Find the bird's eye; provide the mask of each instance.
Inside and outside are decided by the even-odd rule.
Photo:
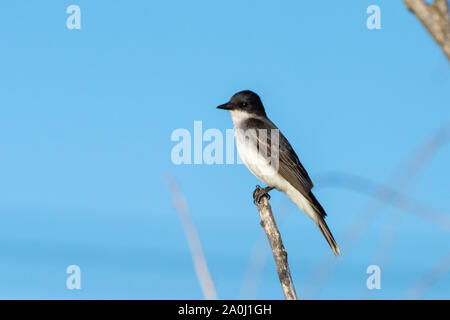
[[[242,105],[243,108],[247,107],[247,102],[243,102]]]

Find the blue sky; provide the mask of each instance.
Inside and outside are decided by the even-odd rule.
[[[328,212],[328,223],[344,253],[335,271],[321,287],[309,277],[323,260],[333,255],[314,224],[279,193],[272,192],[272,203],[289,256],[293,276],[299,296],[324,299],[399,298],[450,251],[449,232],[411,213],[410,208],[371,204],[372,198],[339,185],[332,188],[326,174],[334,172],[361,177],[379,184],[385,184],[440,212],[450,215],[449,146],[444,144],[410,183],[400,179],[416,153],[439,129],[450,123],[450,70],[448,62],[420,23],[406,9],[402,1],[315,2],[287,1],[280,3],[272,1],[35,1],[7,1],[0,4],[0,215],[0,298],[47,299],[199,299],[204,298],[195,274],[183,228],[163,178],[171,173],[178,181],[195,221],[219,299],[242,299],[241,290],[252,251],[263,233],[250,195],[258,182],[243,165],[174,165],[171,160],[171,133],[178,128],[193,130],[194,120],[202,121],[204,130],[210,128],[225,129],[233,127],[229,115],[214,108],[237,91],[248,88],[260,94],[270,118],[284,131],[316,184],[315,193]],[[283,298],[273,260],[269,255],[256,296],[262,299]],[[354,247],[345,238],[346,229],[366,213],[375,216]],[[420,297],[427,299],[449,299],[450,275],[444,275]],[[365,286],[367,265],[380,264],[382,289],[369,293]],[[67,290],[65,269],[72,264],[81,266],[82,290]],[[381,7],[381,30],[366,29],[366,8],[373,3]],[[66,8],[73,3],[81,7],[81,30],[68,30]],[[391,225],[396,229],[387,262],[380,261],[378,251]]]

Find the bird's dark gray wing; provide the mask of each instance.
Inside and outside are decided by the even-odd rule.
[[[290,183],[298,190],[300,191],[304,190],[304,193],[308,194],[313,187],[313,184],[307,172],[299,160],[297,155],[284,135],[280,131],[279,136],[280,141],[279,162],[279,173]]]
[[[301,163],[297,155],[291,146],[289,142],[280,131],[278,131],[279,141],[279,156],[278,173],[285,179],[307,199],[317,210],[322,216],[326,216],[326,213],[311,191],[313,184],[306,170]],[[270,120],[264,120],[256,118],[251,118],[247,120],[245,125],[246,129],[259,129],[263,128],[267,130],[267,134],[262,135],[257,132],[258,149],[267,148],[269,157],[272,153],[271,146],[273,145],[271,139],[271,130],[279,130]]]

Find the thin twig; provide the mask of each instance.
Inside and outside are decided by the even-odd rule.
[[[444,145],[450,141],[450,123],[448,123],[434,133],[426,143],[422,145],[412,158],[412,162],[407,166],[405,171],[404,165],[398,169],[399,174],[394,174],[392,178],[388,184],[397,185],[399,180],[403,182],[400,185],[400,190],[418,175],[419,171],[423,168],[438,150]],[[381,208],[375,200],[379,197],[389,199],[393,201],[398,195],[393,196],[389,191],[384,188],[377,188],[372,199],[362,211],[363,215],[357,215],[354,220],[341,238],[345,246],[347,254],[352,249],[379,212]],[[303,288],[306,293],[309,286],[311,294],[307,297],[317,295],[331,276],[333,272],[341,261],[324,257],[319,264],[315,267],[310,275],[307,279],[307,285]]]
[[[401,189],[405,192],[410,192],[414,184],[415,180],[414,178],[422,171],[425,166],[437,153],[440,149],[447,141],[449,137],[449,126],[445,126],[439,130],[437,134],[426,144],[416,156],[406,171],[404,175],[400,180]],[[399,229],[403,214],[408,208],[408,203],[400,197],[396,196],[392,200],[398,208],[393,214],[389,215],[390,219],[384,226],[384,229],[382,234],[373,259],[379,266],[383,267],[390,259],[396,235]],[[377,290],[364,290],[364,294],[374,294]]]
[[[278,273],[283,292],[287,300],[298,300],[292,279],[287,259],[287,254],[282,241],[281,236],[275,221],[270,204],[269,204],[267,195],[262,195],[258,201],[254,200],[259,212],[261,220],[261,226],[264,228],[272,250]],[[259,189],[258,185],[255,192]]]
[[[378,183],[372,180],[358,175],[341,172],[328,172],[313,176],[316,183],[315,188],[334,188],[350,190],[365,195],[389,206],[393,209],[400,209],[416,216],[422,218],[437,227],[450,232],[450,215],[434,208],[426,204],[422,203],[393,187],[383,184]],[[382,192],[375,192],[378,190]]]
[[[410,11],[414,13],[419,20],[429,32],[435,41],[441,48],[449,61],[450,59],[450,20],[448,10],[448,5],[447,0],[435,0],[433,4],[428,4],[423,0],[403,0]]]
[[[201,286],[205,299],[210,300],[216,300],[217,296],[214,284],[209,272],[205,257],[202,248],[200,240],[195,224],[189,211],[184,197],[173,176],[166,176],[166,181],[173,200],[174,205],[181,219],[188,242],[194,264],[196,274]]]
[[[438,261],[438,263],[431,268],[411,287],[405,292],[402,298],[405,299],[419,299],[435,284],[447,274],[450,270],[450,252],[448,252],[443,258]]]

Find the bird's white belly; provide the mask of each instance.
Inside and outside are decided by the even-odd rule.
[[[245,137],[240,136],[236,134],[236,146],[240,157],[248,169],[260,180],[266,185],[274,187],[279,190],[284,191],[291,185],[278,173],[278,163],[273,163],[266,157],[260,153],[256,152],[255,148],[251,148],[245,141]]]

